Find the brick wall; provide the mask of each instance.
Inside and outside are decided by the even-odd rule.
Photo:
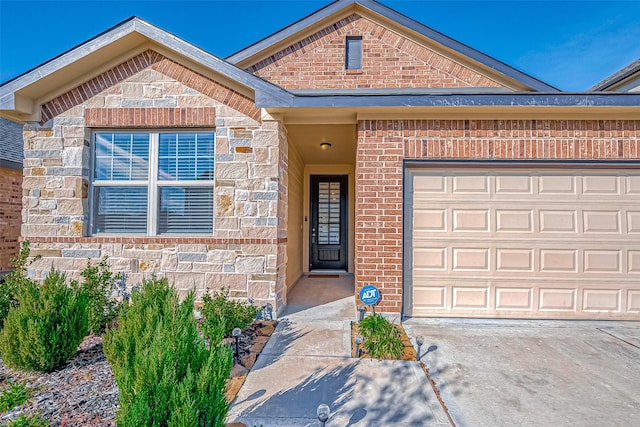
[[[400,312],[402,302],[402,259],[403,159],[430,159],[453,160],[459,159],[498,160],[531,160],[562,161],[570,159],[595,160],[640,160],[640,121],[604,120],[597,121],[585,120],[411,120],[407,121],[360,121],[358,125],[358,139],[356,173],[356,292],[368,283],[374,283],[382,289],[381,311]]]
[[[289,89],[312,88],[438,88],[465,87],[500,87],[500,84],[470,69],[356,14],[351,15],[332,24],[285,49],[248,67],[247,70],[276,84]],[[345,40],[347,36],[361,36],[363,40],[363,61],[361,70],[345,70]]]
[[[182,293],[194,288],[199,293],[209,289],[229,288],[233,297],[241,298],[252,297],[259,303],[270,302],[278,309],[283,282],[278,280],[278,270],[283,262],[286,237],[278,227],[283,202],[279,200],[279,178],[286,163],[278,122],[260,120],[260,111],[249,98],[151,51],[147,51],[43,105],[43,123],[29,123],[25,129],[24,190],[24,218],[22,233],[32,244],[32,254],[44,257],[30,266],[29,274],[36,278],[43,278],[52,264],[76,278],[88,260],[108,256],[114,271],[127,273],[129,286],[155,274],[167,277]],[[214,232],[210,235],[174,237],[117,236],[91,235],[89,228],[89,193],[91,128],[135,129],[140,128],[176,129],[194,127],[215,128]]]
[[[0,271],[4,271],[11,268],[11,259],[17,256],[19,249],[20,226],[21,222],[22,194],[22,172],[5,168],[0,168]]]

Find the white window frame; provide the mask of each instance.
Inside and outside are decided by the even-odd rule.
[[[159,159],[159,135],[163,133],[171,134],[192,133],[209,133],[213,134],[214,156],[214,175],[215,173],[215,154],[216,132],[212,129],[189,129],[94,129],[91,133],[91,151],[89,197],[90,235],[142,236],[152,237],[177,235],[182,236],[210,235],[214,232],[215,215],[212,211],[211,233],[170,233],[158,234],[159,202],[160,187],[202,187],[211,188],[215,194],[215,177],[210,180],[181,180],[163,181],[158,179]],[[149,135],[149,157],[148,176],[147,180],[95,180],[95,161],[96,137],[98,133],[127,134],[143,133]],[[95,198],[94,187],[140,187],[147,188],[147,230],[146,234],[138,233],[112,233],[95,231],[95,213],[94,208]]]

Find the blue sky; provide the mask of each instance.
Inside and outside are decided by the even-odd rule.
[[[440,1],[418,0],[408,1],[382,0],[386,5],[453,38],[563,90],[572,91],[585,90],[640,57],[640,1]],[[330,1],[300,0],[293,1],[205,0],[166,1],[160,0],[112,1],[108,0],[20,1],[0,0],[0,82],[4,82],[81,43],[131,16],[136,15],[218,56],[225,57],[263,38],[326,5]]]

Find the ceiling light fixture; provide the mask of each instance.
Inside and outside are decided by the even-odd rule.
[[[323,150],[327,150],[331,149],[332,144],[327,142],[324,142],[320,144],[320,148]]]

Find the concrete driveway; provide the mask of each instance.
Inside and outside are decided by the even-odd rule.
[[[640,426],[640,322],[543,321],[410,319],[403,323],[410,337],[423,336],[425,341],[422,351],[422,358],[455,424],[461,426]]]

